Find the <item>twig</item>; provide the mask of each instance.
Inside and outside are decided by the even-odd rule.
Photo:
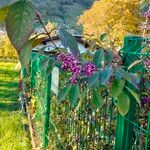
[[[48,31],[44,25],[41,19],[39,14],[37,14],[37,17],[39,21],[46,33],[52,43],[56,49],[59,49],[55,43],[53,41],[52,37],[50,36],[51,32],[55,29],[52,29],[50,33]]]

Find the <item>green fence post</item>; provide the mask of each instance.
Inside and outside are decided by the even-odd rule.
[[[134,137],[134,130],[132,124],[127,120],[134,121],[135,119],[136,101],[133,96],[129,94],[130,100],[130,108],[128,114],[124,117],[126,117],[126,119],[119,114],[117,118],[117,122],[116,137],[115,149],[118,150],[131,150],[132,148]],[[123,57],[124,66],[127,67],[133,62],[136,60],[138,60],[138,58],[136,55],[137,49],[138,51],[141,47],[142,42],[142,38],[140,37],[130,36],[126,36],[124,40]],[[127,86],[134,90],[134,88],[132,85],[126,84],[126,86]],[[131,70],[131,72],[135,72],[136,67],[133,67],[135,68]],[[132,51],[132,55],[131,53]],[[136,54],[133,54],[134,53]]]
[[[46,105],[45,120],[44,127],[43,142],[43,149],[46,150],[48,145],[48,135],[50,120],[50,110],[51,96],[51,73],[46,79]]]
[[[36,75],[38,71],[39,66],[38,68],[38,62],[39,58],[37,58],[34,60],[33,60],[35,56],[36,58],[37,54],[32,52],[31,59],[31,76],[30,74],[31,87],[33,90],[36,86]]]

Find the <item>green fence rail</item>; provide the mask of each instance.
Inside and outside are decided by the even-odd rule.
[[[123,117],[119,114],[116,108],[115,99],[108,97],[107,91],[102,91],[101,95],[104,97],[101,109],[94,108],[96,109],[91,108],[91,92],[93,91],[87,89],[85,94],[83,91],[84,98],[80,100],[78,109],[72,110],[70,103],[67,101],[60,103],[57,100],[57,96],[51,92],[51,75],[47,76],[45,71],[42,70],[42,61],[45,56],[37,53],[33,51],[32,55],[30,71],[31,73],[30,77],[31,91],[32,97],[30,102],[29,102],[31,109],[30,111],[32,115],[33,127],[37,135],[36,140],[43,149],[54,150],[114,150],[146,150],[150,149],[150,120],[149,103],[146,109],[140,107],[135,103],[135,99],[130,95],[131,103],[130,109],[127,115]],[[124,66],[128,67],[131,63],[142,58],[143,57],[147,57],[149,60],[149,50],[145,50],[146,46],[145,41],[149,39],[145,39],[138,37],[125,37],[124,48],[120,52],[123,58]],[[149,68],[145,68],[144,64],[142,62],[137,65],[131,69],[131,72],[137,72],[141,75],[140,92],[141,98],[144,91],[144,86],[142,81],[145,76],[149,75]],[[64,86],[64,77],[60,75],[59,84],[60,88]],[[86,84],[81,83],[80,86],[85,92]],[[134,90],[134,87],[128,83],[125,85],[128,86]],[[150,76],[149,79],[150,82]]]

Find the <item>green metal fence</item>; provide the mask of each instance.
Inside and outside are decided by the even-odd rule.
[[[31,74],[30,76],[32,97],[30,103],[30,107],[32,107],[30,111],[32,115],[33,127],[37,135],[36,140],[43,149],[56,150],[113,150],[113,149],[120,150],[146,150],[150,149],[150,120],[149,103],[146,109],[139,107],[136,103],[133,97],[129,95],[131,100],[130,109],[127,115],[123,117],[119,114],[116,108],[115,99],[108,97],[108,93],[105,91],[101,91],[101,94],[104,99],[102,103],[102,109],[99,109],[92,107],[91,100],[91,94],[92,90],[86,88],[86,83],[81,83],[80,86],[86,92],[80,93],[86,96],[82,99],[76,109],[72,110],[72,108],[69,102],[65,101],[61,103],[58,103],[57,98],[51,91],[51,75],[47,76],[45,71],[41,70],[42,60],[46,56],[33,52],[31,62]],[[131,63],[144,57],[150,58],[150,54],[149,50],[145,50],[146,48],[146,43],[145,39],[138,37],[126,37],[125,39],[124,48],[120,52],[123,58],[124,64],[127,68]],[[131,72],[137,72],[141,75],[140,92],[141,98],[145,88],[143,82],[142,82],[145,76],[149,76],[149,68],[145,68],[144,64],[142,62],[137,65],[131,69]],[[60,75],[60,82],[59,84],[60,88],[64,86],[64,77]],[[134,90],[134,87],[128,83],[125,85],[128,86]],[[150,77],[148,77],[149,82],[150,81]]]
[[[148,113],[148,112],[144,114],[146,116],[142,116],[142,110],[143,108],[138,107],[134,98],[130,95],[130,109],[128,113],[124,118],[120,115],[118,115],[117,127],[116,134],[116,144],[115,148],[119,150],[123,150],[138,149],[149,149],[148,146],[150,144],[148,139],[150,130],[149,125],[150,121],[150,117]],[[124,47],[122,51],[120,53],[122,54],[124,65],[127,67],[135,61],[142,59],[143,57],[147,57],[148,60],[150,57],[149,48],[147,51],[147,45],[148,45],[146,41],[150,39],[144,39],[140,37],[134,37],[130,36],[132,37],[126,37],[124,43]],[[142,97],[142,93],[144,89],[144,86],[142,81],[144,76],[144,74],[149,74],[150,69],[145,67],[144,63],[141,62],[140,64],[130,70],[134,73],[139,73],[141,76],[141,81],[139,86],[140,92],[140,97]],[[127,82],[127,86],[136,91],[133,86],[128,83]],[[149,111],[149,107],[148,106],[147,111]],[[143,51],[146,50],[145,52]],[[147,129],[146,126],[147,124]]]

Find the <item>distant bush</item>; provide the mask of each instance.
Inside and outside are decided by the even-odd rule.
[[[3,58],[17,59],[18,56],[17,55],[15,48],[14,48],[9,40],[9,39],[6,33],[1,33],[0,36],[0,57]]]

